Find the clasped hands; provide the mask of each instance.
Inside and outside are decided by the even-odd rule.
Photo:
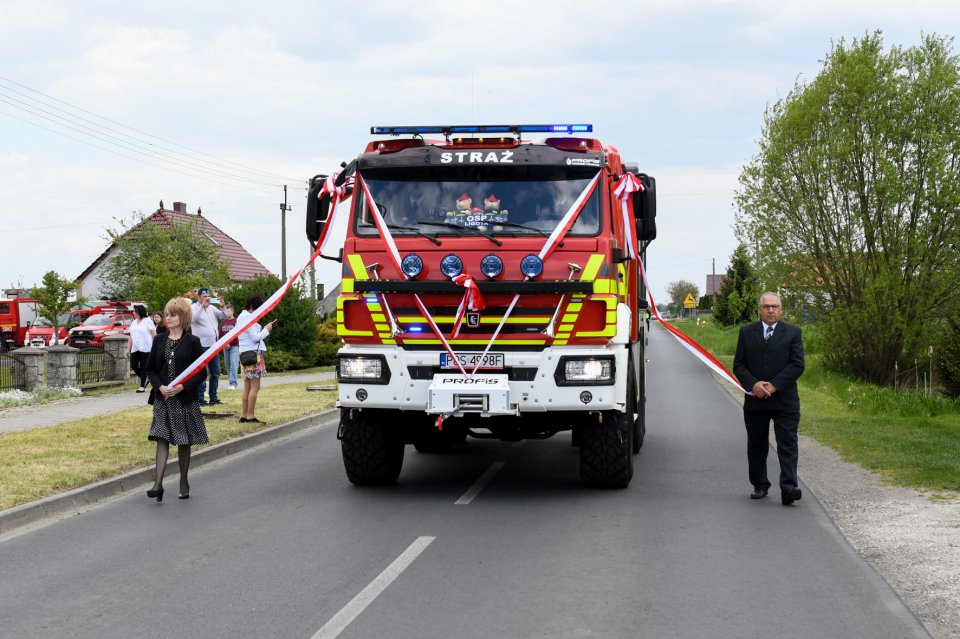
[[[159,386],[159,391],[164,398],[168,398],[178,394],[183,390],[183,384],[178,384],[177,386],[171,387],[164,385]]]
[[[777,391],[776,387],[771,383],[767,381],[759,381],[754,384],[752,389],[754,396],[760,398],[769,398]]]

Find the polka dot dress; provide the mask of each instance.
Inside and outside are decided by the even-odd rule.
[[[177,395],[165,400],[158,393],[154,405],[154,416],[148,440],[165,440],[175,445],[195,445],[208,443],[208,437],[201,411],[197,392],[183,391]],[[166,374],[165,383],[169,384],[178,374],[173,354],[180,340],[166,339],[163,357],[167,364],[162,371]]]

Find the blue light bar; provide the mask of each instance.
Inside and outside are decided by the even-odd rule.
[[[423,331],[423,327],[419,325],[409,325],[407,328],[407,332],[414,333],[420,333]]]
[[[447,136],[455,134],[498,133],[516,133],[514,134],[539,132],[554,133],[588,133],[593,131],[593,124],[534,124],[530,125],[479,125],[415,126],[372,126],[370,130],[371,134],[378,135],[442,134]]]

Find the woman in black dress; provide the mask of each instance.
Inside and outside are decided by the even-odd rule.
[[[188,474],[190,459],[190,446],[209,443],[199,403],[197,388],[206,376],[206,368],[202,366],[193,377],[182,383],[172,387],[168,384],[192,362],[201,357],[205,350],[199,339],[190,332],[192,313],[190,301],[184,298],[174,298],[165,305],[164,316],[167,332],[158,334],[154,340],[146,367],[152,388],[149,402],[155,407],[149,439],[157,442],[156,459],[156,479],[153,488],[147,492],[148,497],[162,501],[164,491],[162,483],[171,443],[177,445],[180,474],[180,500],[189,498]]]

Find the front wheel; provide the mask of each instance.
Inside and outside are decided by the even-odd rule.
[[[633,442],[634,422],[632,413],[621,413],[617,411],[604,411],[598,423],[581,426],[580,459],[580,470],[581,480],[586,486],[604,488],[624,488],[628,486],[633,476]]]
[[[356,485],[387,485],[395,483],[401,470],[404,452],[404,442],[396,422],[391,427],[389,417],[390,411],[371,409],[366,410],[350,409],[341,409],[339,435],[346,474],[350,482]]]

